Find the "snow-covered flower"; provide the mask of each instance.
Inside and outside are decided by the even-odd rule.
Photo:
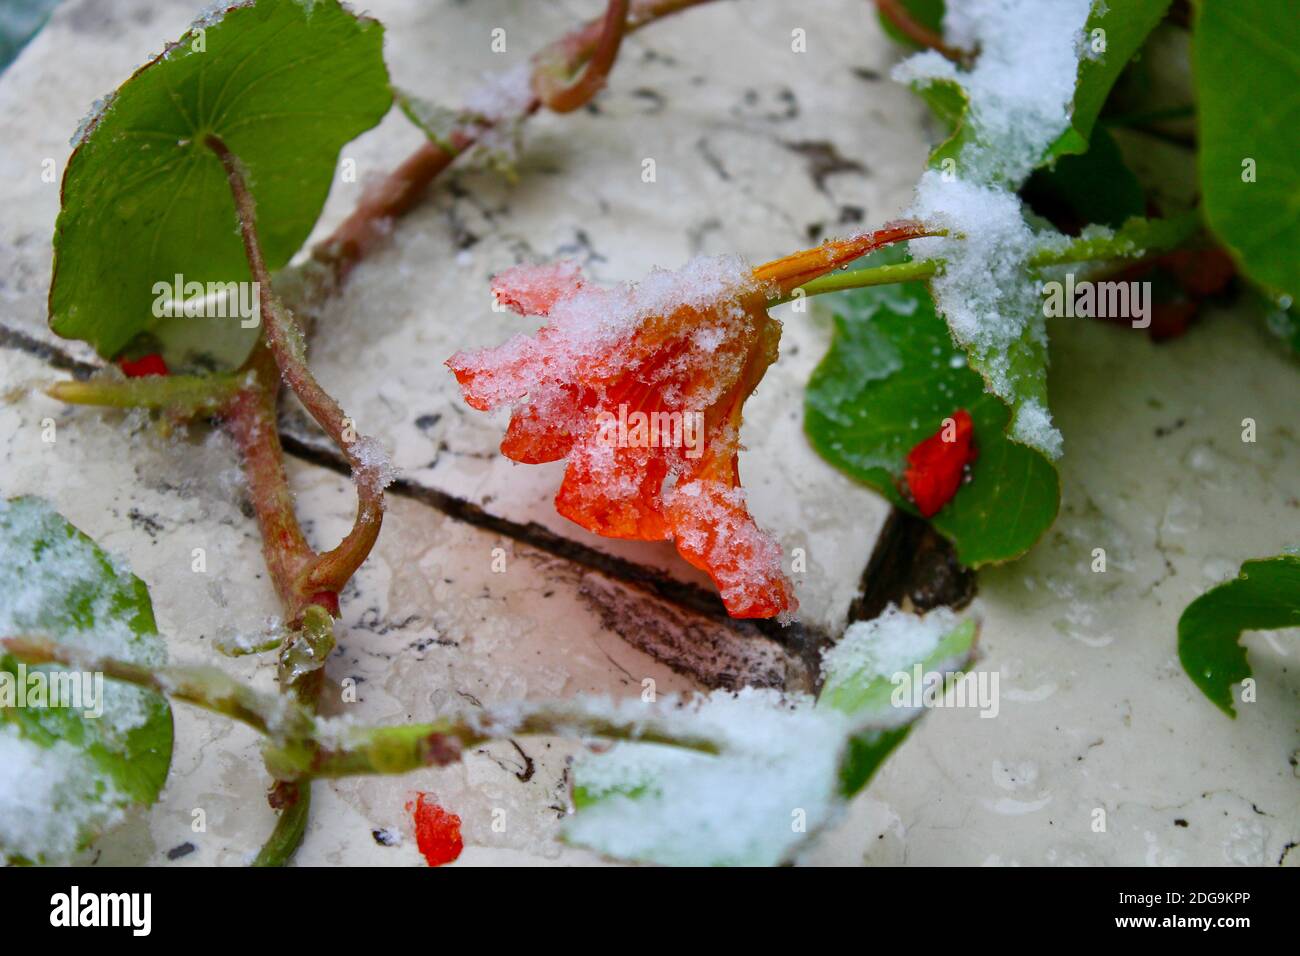
[[[797,605],[791,583],[782,570],[780,546],[750,517],[737,468],[743,405],[776,357],[782,324],[768,314],[768,304],[788,296],[801,285],[887,243],[926,234],[917,223],[900,223],[751,268],[738,257],[697,258],[676,271],[656,269],[640,282],[605,288],[587,283],[574,263],[515,267],[497,276],[492,286],[498,300],[522,314],[548,317],[548,323],[533,336],[517,335],[499,347],[455,354],[448,361],[470,406],[484,411],[510,405],[513,414],[500,450],[509,458],[524,463],[569,460],[556,503],[559,513],[594,533],[617,538],[673,541],[684,558],[710,575],[732,617],[766,618],[793,612]]]

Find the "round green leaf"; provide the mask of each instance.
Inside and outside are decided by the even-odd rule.
[[[197,22],[183,37],[134,74],[84,125],[64,176],[49,307],[51,327],[60,335],[87,340],[105,357],[117,354],[134,336],[158,323],[156,304],[179,274],[188,283],[250,282],[227,179],[205,138],[215,133],[244,164],[258,207],[258,231],[269,270],[283,267],[306,240],[326,200],[341,146],[380,121],[392,102],[382,51],[382,26],[346,11],[336,0],[261,0],[237,5]],[[177,320],[214,323],[213,336],[238,335],[242,316]]]

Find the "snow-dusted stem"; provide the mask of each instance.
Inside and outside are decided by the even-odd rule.
[[[543,51],[535,61],[532,82],[536,97],[551,111],[559,113],[572,112],[589,102],[604,84],[616,57],[626,30],[629,5],[628,0],[609,0],[606,12],[596,44],[580,75],[575,78],[571,77],[570,57],[563,49],[553,47]]]
[[[368,556],[379,534],[384,511],[383,484],[379,465],[361,452],[372,445],[357,436],[352,424],[336,401],[318,384],[306,363],[304,335],[290,312],[274,293],[257,236],[255,204],[239,161],[218,137],[209,134],[205,143],[216,153],[225,170],[235,204],[243,242],[253,278],[259,285],[259,299],[266,343],[285,383],[349,461],[357,490],[358,508],[353,528],[336,548],[311,560],[294,585],[297,593],[310,595],[319,592],[336,595]]]
[[[1119,259],[1145,259],[1154,258],[1185,246],[1197,237],[1201,227],[1200,215],[1195,211],[1167,219],[1132,221],[1121,232],[1050,243],[1033,252],[1027,261],[1027,267],[1036,268],[1085,262],[1101,262]],[[789,301],[799,295],[812,296],[845,290],[929,279],[943,269],[943,259],[919,260],[821,276],[804,283],[796,289],[785,290],[771,301],[773,305]]]
[[[669,745],[711,754],[720,752],[720,743],[710,738],[683,734],[651,721],[601,716],[558,706],[555,710],[541,710],[501,726],[451,719],[419,724],[351,729],[345,744],[335,747],[322,746],[305,748],[294,744],[265,751],[268,767],[284,781],[377,774],[398,774],[432,766],[443,766],[459,761],[464,750],[507,737],[534,735],[562,735]]]
[[[495,126],[495,121],[460,127],[452,135],[450,149],[431,141],[424,143],[382,181],[367,191],[351,214],[325,239],[312,249],[312,259],[329,270],[328,282],[337,285],[388,233],[393,220],[405,214],[419,202],[430,185],[461,153],[475,145],[481,137]],[[565,55],[565,75],[572,75],[592,57],[602,36],[605,17],[593,21],[565,36],[538,56],[544,58],[559,50]],[[633,0],[623,31],[624,35],[670,15],[714,0]],[[541,101],[534,97],[515,119],[523,120],[540,109]]]
[[[96,657],[71,649],[46,638],[16,636],[0,638],[0,647],[15,658],[29,665],[52,664],[103,674],[108,678],[148,689],[173,699],[183,701],[241,722],[267,735],[302,735],[311,733],[310,719],[306,713],[284,708],[274,697],[253,690],[212,668],[172,667],[153,669],[111,658]]]

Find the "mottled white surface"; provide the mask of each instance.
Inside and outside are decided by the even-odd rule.
[[[963,710],[930,714],[834,833],[808,853],[808,862],[927,863],[1275,863],[1299,836],[1295,645],[1290,636],[1250,639],[1261,699],[1231,722],[1201,697],[1176,664],[1173,629],[1181,607],[1244,560],[1298,542],[1297,378],[1243,316],[1217,312],[1180,342],[1159,348],[1126,331],[1074,321],[1054,328],[1053,409],[1067,440],[1062,518],[1027,560],[980,575],[984,668],[1000,672],[1003,698],[997,720]],[[747,0],[689,12],[630,38],[609,88],[590,112],[537,118],[526,130],[517,187],[476,171],[451,174],[320,316],[311,357],[321,379],[366,431],[388,446],[407,479],[697,582],[667,545],[621,544],[587,536],[552,512],[560,466],[515,466],[494,452],[505,421],[466,409],[441,361],[455,349],[498,342],[524,321],[489,310],[488,276],[520,260],[576,257],[597,280],[624,280],[699,253],[739,252],[759,262],[841,231],[885,221],[906,206],[924,158],[927,129],[920,101],[883,78],[896,54],[859,0]],[[347,594],[326,708],[368,721],[424,719],[452,701],[539,698],[595,690],[637,695],[647,677],[663,692],[688,683],[619,637],[677,613],[584,569],[450,519],[417,500],[395,497],[376,552]],[[174,661],[213,662],[270,688],[272,659],[221,659],[212,641],[258,631],[277,610],[228,446],[200,432],[167,442],[139,419],[64,407],[28,394],[0,407],[1,494],[42,493],[74,523],[120,555],[148,584]],[[41,181],[43,159],[66,160],[68,138],[87,106],[184,29],[196,6],[179,0],[69,0],[0,82],[0,324],[42,340],[57,186]],[[465,819],[466,862],[595,862],[554,842],[568,742],[520,741],[535,771],[508,742],[490,747],[456,767],[402,777],[317,784],[313,822],[298,859],[307,863],[420,863],[404,805],[416,790],[430,792]],[[809,571],[797,580],[807,622],[837,632],[887,508],[813,455],[801,434],[801,387],[828,342],[828,316],[783,309],[782,357],[748,404],[742,470],[756,517],[788,547],[807,548]],[[168,863],[167,851],[190,842],[196,849],[173,864],[246,862],[272,825],[253,733],[179,704],[173,772],[160,804],[91,852],[104,862]],[[512,66],[599,4],[374,0],[396,84],[453,104],[487,71]],[[420,139],[398,114],[343,151],[358,164],[359,183],[337,181],[320,230],[344,216],[368,181],[395,165]],[[296,461],[290,470],[309,535],[330,546],[351,522],[352,492],[336,473]],[[31,354],[0,349],[4,387],[60,375]],[[403,834],[398,847],[378,846],[370,831],[383,826]],[[507,54],[489,52],[490,29],[507,28]],[[1108,549],[1107,574],[1089,572],[1092,547]],[[1241,418],[1258,420],[1257,443],[1240,442]],[[191,572],[192,548],[207,549],[208,573]],[[807,30],[808,53],[790,52],[794,28]],[[59,423],[54,445],[40,440],[44,417]],[[358,702],[342,704],[339,686],[357,680]],[[1107,810],[1107,833],[1092,832],[1094,809]],[[642,183],[643,159],[655,159],[657,182]],[[205,811],[207,832],[192,831],[193,810]],[[504,548],[506,573],[491,570],[496,547]]]

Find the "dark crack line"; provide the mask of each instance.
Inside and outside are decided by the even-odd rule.
[[[521,523],[502,517],[458,496],[399,478],[388,489],[389,493],[425,504],[458,521],[502,536],[648,592],[656,597],[720,622],[734,629],[751,633],[756,631],[802,657],[809,648],[820,648],[831,641],[830,636],[820,629],[797,623],[784,626],[773,620],[738,621],[730,617],[717,594],[692,583],[681,581],[662,571],[605,552],[565,537],[535,522]],[[295,435],[282,433],[281,439],[285,452],[298,459],[349,476],[351,468],[337,452],[303,440]]]
[[[54,368],[71,372],[77,379],[85,379],[98,370],[98,366],[74,358],[54,344],[48,343],[6,325],[0,323],[0,347],[24,353],[39,359]]]

